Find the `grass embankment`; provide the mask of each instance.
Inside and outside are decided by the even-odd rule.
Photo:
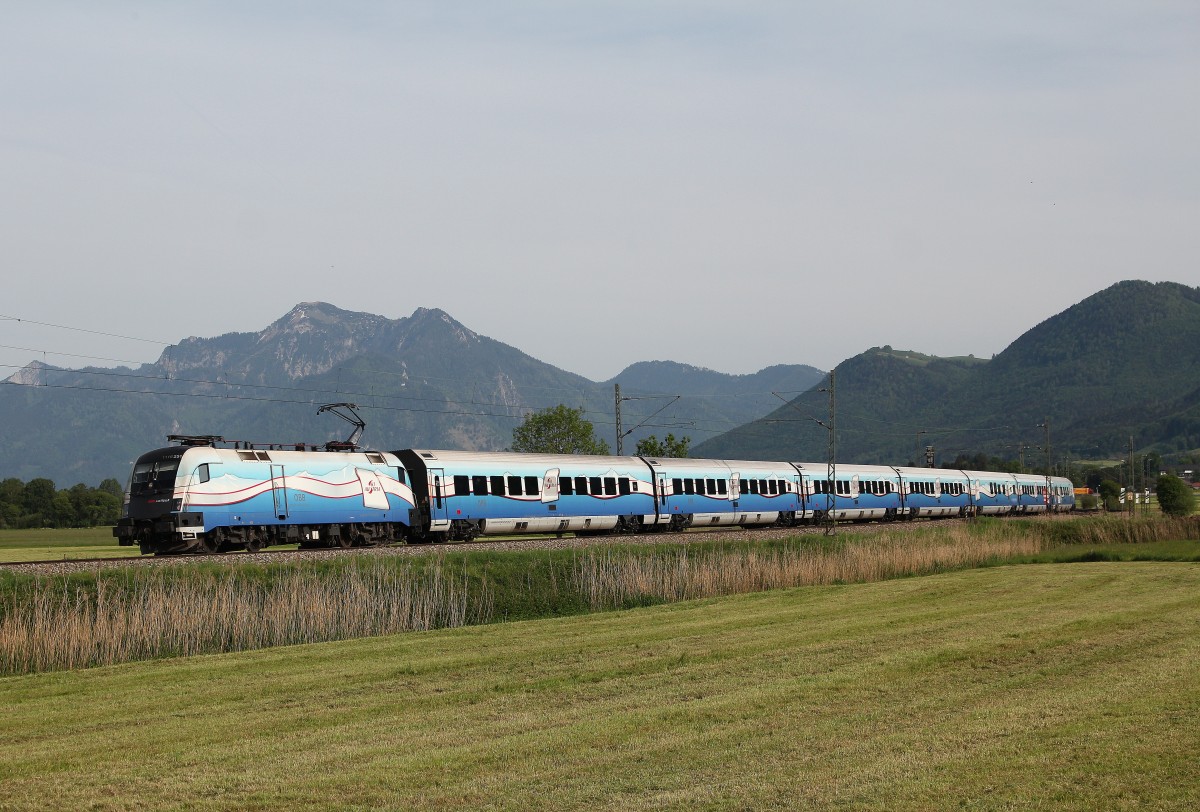
[[[1200,571],[1190,565],[1085,563],[1068,566],[998,567],[878,583],[774,591],[611,613],[0,679],[0,805],[14,809],[666,809],[1195,808],[1200,792]]]
[[[0,573],[0,673],[21,673],[179,655],[238,650],[470,624],[565,615],[796,586],[874,581],[1035,558],[1058,545],[1069,544],[1089,555],[1085,542],[1160,542],[1164,539],[1200,536],[1200,523],[1084,520],[1076,522],[982,522],[972,525],[933,525],[920,531],[739,543],[701,542],[687,546],[611,547],[517,553],[444,553],[412,558],[344,557],[320,564],[232,566],[196,563],[148,570],[116,568],[62,577],[39,578]]]

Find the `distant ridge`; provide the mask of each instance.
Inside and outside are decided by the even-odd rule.
[[[0,385],[0,477],[48,477],[60,484],[95,483],[114,476],[123,481],[138,453],[164,444],[167,433],[208,434],[267,442],[311,442],[343,438],[345,426],[315,413],[322,402],[353,401],[361,405],[368,424],[364,442],[383,449],[415,446],[494,450],[508,447],[514,427],[528,410],[564,403],[587,409],[599,435],[615,447],[612,382],[598,383],[538,360],[514,348],[474,332],[440,309],[418,308],[402,319],[344,310],[323,302],[302,302],[260,331],[187,338],[165,349],[157,361],[134,370],[97,368],[64,370],[34,361]],[[705,437],[755,418],[773,407],[766,385],[806,388],[818,373],[809,366],[784,366],[745,376],[726,375],[670,362],[657,362],[639,372],[617,376],[628,394],[669,393],[690,397],[626,439],[626,451],[649,432]],[[625,428],[655,409],[627,405]]]
[[[840,457],[848,461],[888,463],[913,460],[923,445],[934,444],[940,459],[951,460],[959,453],[982,453],[1015,459],[1023,449],[1033,460],[1045,433],[1038,425],[1050,418],[1052,455],[1078,458],[1122,457],[1132,436],[1136,450],[1170,455],[1200,450],[1200,289],[1169,282],[1124,281],[1099,292],[1028,330],[991,361],[927,356],[875,347],[836,366]],[[829,434],[785,405],[767,416],[695,446],[696,456],[746,456],[773,459],[824,459]],[[811,393],[797,399],[798,405],[817,402]]]

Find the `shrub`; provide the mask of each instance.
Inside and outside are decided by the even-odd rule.
[[[1120,510],[1120,485],[1114,481],[1106,479],[1099,484],[1098,490],[1104,506],[1105,510]]]
[[[1195,499],[1193,490],[1191,486],[1178,477],[1170,475],[1159,476],[1156,487],[1158,500],[1161,510],[1168,515],[1175,516],[1187,516],[1193,512]]]

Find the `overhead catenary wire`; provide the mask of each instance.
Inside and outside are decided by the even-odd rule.
[[[302,392],[317,395],[343,395],[420,403],[443,403],[448,405],[498,407],[524,413],[535,411],[539,407],[523,404],[503,404],[485,400],[461,400],[443,397],[430,398],[374,392],[299,387],[199,378],[182,378],[169,375],[149,375],[111,370],[55,368],[49,372],[137,379],[164,380],[181,383],[286,392]],[[747,423],[712,418],[678,417],[671,423],[644,424],[648,428],[687,428],[702,434],[719,434],[734,428],[758,434],[772,424],[807,422],[803,420],[764,417]],[[120,392],[135,394],[202,397],[231,400],[255,400],[260,402],[299,403],[316,402],[275,398],[154,391],[58,384],[35,384],[49,388]],[[921,428],[929,434],[975,433],[1008,430],[1010,426],[925,428],[924,424],[855,415],[842,420],[864,421],[900,428]],[[169,342],[47,322],[0,313],[0,320],[31,324],[165,346],[175,346],[179,342]],[[353,374],[398,377],[405,377],[414,382],[439,381],[476,385],[479,381],[447,376],[434,376],[385,370],[355,369]],[[0,344],[0,348],[51,355],[143,365],[153,363]],[[425,409],[371,406],[376,408],[400,411],[498,417],[517,419],[518,415],[490,412],[472,412],[448,409]],[[598,396],[580,387],[523,385],[523,390],[570,392],[583,398]],[[741,398],[772,395],[781,399],[783,394],[796,394],[793,404],[805,395],[815,394],[817,389],[742,393]],[[586,408],[581,402],[581,411],[595,425],[610,425],[606,411]],[[729,396],[719,394],[687,395],[688,400],[704,401]],[[843,425],[838,430],[839,434],[880,434],[862,429],[847,428]],[[29,365],[0,364],[0,368],[24,369]],[[899,433],[883,433],[885,437],[906,436],[909,431]],[[340,364],[336,369],[341,373],[346,367]]]
[[[0,314],[0,320],[32,324],[96,335],[165,346],[169,346],[177,342],[164,341],[156,339],[150,339],[119,334],[46,322],[3,314]]]

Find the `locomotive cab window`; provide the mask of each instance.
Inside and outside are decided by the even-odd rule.
[[[131,481],[131,494],[138,495],[173,488],[176,473],[178,469],[179,459],[175,458],[153,462],[138,463],[134,469]]]
[[[200,466],[196,469],[196,481],[199,483],[204,483],[210,480],[209,464],[205,463]]]

